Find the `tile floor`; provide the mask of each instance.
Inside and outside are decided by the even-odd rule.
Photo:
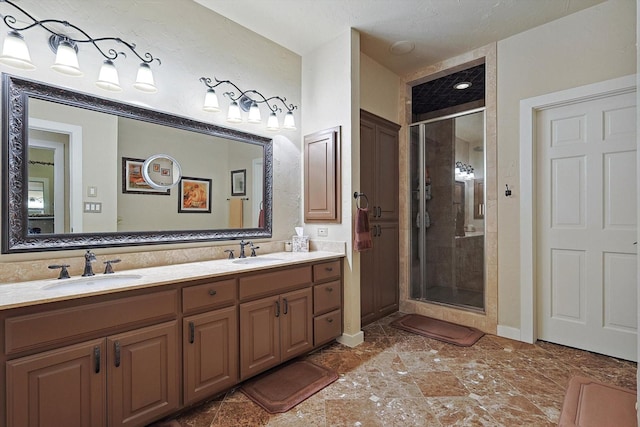
[[[349,348],[336,343],[308,356],[311,361],[337,370],[341,377],[336,382],[284,414],[270,415],[235,389],[176,418],[182,427],[237,426],[455,426],[556,426],[566,386],[571,375],[580,374],[602,381],[635,390],[637,364],[543,342],[533,345],[487,335],[470,348],[457,347],[395,329],[387,325],[401,314],[395,314],[365,327],[365,342],[356,348]]]

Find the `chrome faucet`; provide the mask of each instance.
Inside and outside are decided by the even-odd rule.
[[[251,257],[255,257],[257,256],[255,251],[261,247],[257,246],[254,246],[253,242],[249,242],[250,244],[251,253],[250,254]]]
[[[84,256],[85,258],[85,263],[84,272],[81,276],[93,276],[94,274],[93,270],[92,269],[92,262],[96,261],[96,258],[94,253],[89,250],[88,249]]]
[[[251,244],[251,242],[246,242],[243,240],[241,240],[240,245],[240,251],[239,258],[246,258],[245,252],[244,251],[245,247],[247,244]]]

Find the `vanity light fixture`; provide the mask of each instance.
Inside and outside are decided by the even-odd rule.
[[[13,7],[30,19],[33,23],[20,27],[16,25],[18,21],[13,15],[3,14],[3,21],[11,30],[5,38],[3,45],[2,55],[0,55],[0,63],[25,70],[32,70],[36,67],[31,61],[27,45],[21,33],[35,27],[39,27],[51,34],[47,42],[56,55],[55,61],[51,68],[58,72],[72,76],[80,76],[84,74],[79,65],[77,54],[79,45],[85,43],[92,44],[105,60],[100,70],[96,85],[103,89],[111,91],[121,91],[117,70],[114,64],[114,60],[121,56],[126,57],[125,52],[119,52],[113,48],[105,49],[100,46],[103,42],[113,42],[122,44],[143,62],[140,65],[134,87],[139,90],[150,93],[157,91],[150,65],[154,60],[161,64],[160,59],[154,57],[146,51],[142,56],[136,51],[136,45],[123,40],[118,37],[104,37],[94,38],[77,26],[64,20],[50,19],[39,20],[35,18],[24,9],[10,0],[0,0],[0,4],[5,3]],[[61,25],[81,33],[82,38],[74,38],[51,29],[52,25]]]
[[[471,165],[465,164],[459,161],[455,162],[455,179],[458,181],[467,181],[475,179],[474,169]]]
[[[200,80],[208,87],[205,97],[205,101],[202,109],[209,112],[216,112],[220,111],[218,99],[214,89],[223,84],[231,85],[238,93],[232,91],[223,93],[223,95],[228,97],[231,101],[228,109],[227,122],[234,123],[239,123],[243,121],[241,110],[249,113],[247,120],[250,123],[261,123],[262,121],[259,104],[264,103],[270,110],[266,126],[267,130],[276,131],[281,130],[277,113],[282,113],[283,109],[277,105],[278,100],[283,105],[286,111],[282,128],[289,130],[294,130],[296,129],[293,111],[299,107],[292,104],[287,104],[286,98],[275,96],[267,98],[258,91],[253,89],[243,91],[239,87],[229,80],[219,80],[216,78],[201,77]]]

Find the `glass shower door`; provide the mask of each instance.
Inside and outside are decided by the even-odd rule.
[[[417,300],[458,306],[476,310],[484,310],[484,193],[483,189],[484,165],[484,111],[476,111],[412,125],[410,129],[411,228],[410,297]]]

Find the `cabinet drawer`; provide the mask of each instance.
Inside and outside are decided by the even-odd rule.
[[[182,289],[182,311],[186,313],[205,308],[213,308],[220,307],[234,303],[236,298],[236,279],[230,279],[217,282],[206,283],[201,285],[187,287]]]
[[[122,298],[99,303],[87,304],[80,306],[9,318],[5,322],[5,343],[6,355],[30,349],[37,348],[64,341],[86,339],[103,335],[111,328],[133,326],[145,323],[158,322],[175,318],[178,309],[177,290],[169,290],[132,297]]]
[[[333,261],[314,265],[313,268],[313,278],[314,282],[335,278],[339,278],[341,275],[341,271],[340,266],[341,260],[337,260]]]
[[[313,290],[314,300],[314,314],[320,314],[335,309],[340,308],[341,302],[341,282],[338,280],[319,285],[315,285]]]
[[[285,291],[294,289],[311,283],[311,266],[292,268],[274,272],[259,274],[243,277],[239,279],[239,296],[240,300],[276,294]]]
[[[342,317],[341,310],[336,310],[331,312],[314,318],[314,347],[325,343],[340,336],[342,332]]]

